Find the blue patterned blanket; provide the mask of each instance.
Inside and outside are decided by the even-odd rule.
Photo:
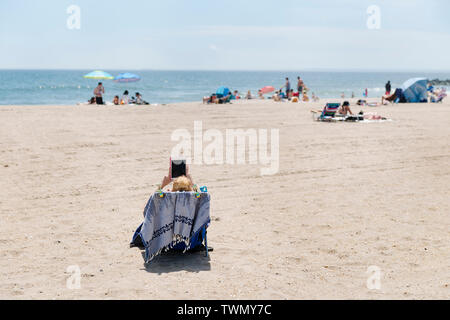
[[[161,198],[158,192],[153,194],[149,200],[144,210],[144,221],[141,227],[137,230],[132,242],[136,241],[135,237],[139,236],[145,248],[145,259],[147,263],[163,251],[167,251],[183,241],[186,245],[186,250],[190,250],[191,240],[192,237],[200,232],[203,227],[207,227],[210,222],[210,195],[207,193],[200,193],[199,199],[193,192],[177,192],[173,193],[167,193]]]

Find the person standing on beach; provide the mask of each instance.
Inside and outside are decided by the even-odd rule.
[[[386,91],[385,95],[390,95],[391,91],[391,84],[389,80],[385,86]]]
[[[291,85],[289,79],[290,78],[286,78],[286,82],[285,86],[286,90],[286,97],[290,96],[289,95],[289,93],[291,89]]]
[[[94,95],[96,100],[96,104],[99,105],[103,105],[103,100],[102,96],[105,92],[105,90],[102,84],[102,82],[99,82],[97,87],[94,90]]]
[[[298,91],[299,98],[301,98],[301,96],[303,93],[304,83],[302,79],[300,78],[302,77],[298,77],[297,87]]]

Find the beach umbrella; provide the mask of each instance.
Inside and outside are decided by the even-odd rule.
[[[107,80],[114,79],[114,77],[108,73],[101,71],[94,71],[85,75],[84,78],[91,79],[96,79],[100,80],[103,79]]]
[[[141,79],[141,77],[135,74],[129,73],[122,73],[120,74],[114,78],[114,82],[122,83],[135,82],[140,81]]]
[[[403,94],[407,102],[411,103],[426,102],[428,101],[427,87],[428,81],[426,78],[413,78],[406,81],[402,86]]]
[[[217,95],[226,96],[230,93],[230,89],[226,87],[222,86],[223,87],[218,88],[216,92]]]
[[[273,86],[266,86],[261,89],[260,90],[261,93],[264,94],[270,93],[276,90],[275,89]]]

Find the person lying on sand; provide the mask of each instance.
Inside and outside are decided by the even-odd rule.
[[[218,104],[231,103],[230,101],[232,96],[230,91],[230,93],[227,96],[219,98],[216,94],[212,94],[210,97],[204,97],[203,99],[203,103],[209,104],[211,103]]]
[[[367,101],[365,100],[359,99],[356,104],[360,106],[364,106],[367,105]]]
[[[382,96],[381,104],[385,105],[385,101],[392,102],[394,102],[395,101],[397,97],[396,96],[396,92],[393,93],[389,95]]]
[[[217,103],[216,102],[217,97],[216,94],[212,94],[212,95],[208,97],[209,96],[205,96],[203,99],[203,104]]]
[[[365,114],[364,117],[365,120],[387,120],[387,118],[381,116],[376,114]]]

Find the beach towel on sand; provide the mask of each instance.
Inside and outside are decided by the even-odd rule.
[[[207,193],[201,193],[198,199],[195,193],[189,192],[177,192],[173,193],[167,193],[161,198],[158,192],[152,195],[147,204],[144,210],[144,223],[139,227],[134,236],[131,244],[136,244],[140,239],[145,248],[145,262],[149,262],[163,251],[167,251],[172,248],[181,243],[186,245],[185,251],[190,249],[192,244],[191,239],[197,238],[200,231],[210,223],[210,195]]]

